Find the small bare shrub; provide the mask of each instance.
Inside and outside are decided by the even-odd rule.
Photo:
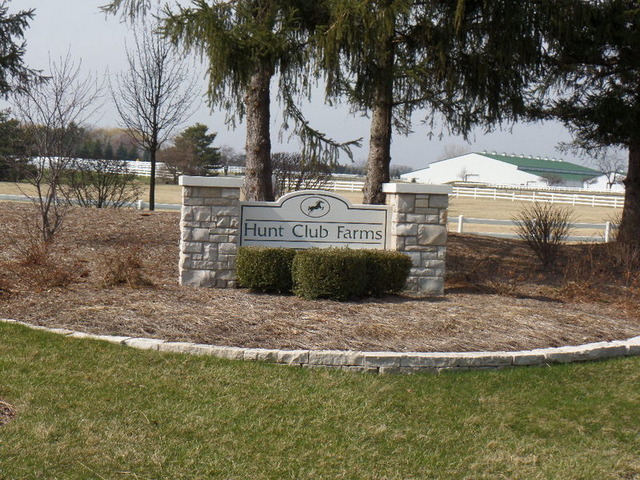
[[[143,263],[141,258],[139,249],[134,248],[123,252],[115,252],[103,259],[103,272],[101,284],[103,287],[122,286],[127,286],[131,288],[136,288],[153,286],[153,283],[144,275],[143,268]]]
[[[54,250],[55,245],[52,241],[44,242],[35,230],[27,230],[27,234],[11,242],[11,249],[13,253],[13,259],[5,264],[5,268],[13,274],[15,281],[29,288],[34,288],[38,290],[59,287],[66,287],[84,273],[77,263],[66,260],[61,256],[56,254]]]
[[[540,260],[544,269],[550,269],[556,265],[560,246],[567,238],[573,221],[571,209],[555,206],[549,203],[534,203],[519,211],[513,219],[516,224],[516,232],[534,252]]]

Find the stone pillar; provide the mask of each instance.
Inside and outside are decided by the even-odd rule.
[[[448,196],[452,191],[451,186],[415,184],[390,183],[383,185],[383,191],[386,195],[387,205],[392,206],[391,221],[391,249],[408,254],[414,263],[407,283],[407,291],[428,295],[444,295],[445,260],[447,231],[447,218]]]
[[[235,262],[237,250],[240,209],[240,191],[244,183],[243,178],[225,177],[207,177],[181,176],[179,182],[183,187],[183,200],[180,225],[181,233],[179,266],[180,284],[185,285],[208,287],[229,288],[235,286]]]

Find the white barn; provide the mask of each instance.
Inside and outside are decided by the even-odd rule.
[[[559,160],[545,158],[493,154],[484,153],[471,153],[431,163],[426,168],[411,172],[402,175],[400,179],[411,182],[439,184],[458,182],[466,182],[515,186],[546,186],[553,185],[578,188],[584,188],[585,182],[600,176],[601,172],[579,165]]]

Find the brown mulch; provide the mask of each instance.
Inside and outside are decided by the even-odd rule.
[[[564,273],[547,274],[539,271],[536,260],[522,242],[451,234],[448,252],[447,294],[441,298],[422,298],[395,296],[351,302],[309,301],[292,296],[257,294],[242,289],[222,290],[178,286],[179,215],[175,213],[77,209],[69,210],[64,227],[48,255],[40,254],[24,219],[34,218],[30,204],[0,203],[0,316],[53,327],[63,327],[91,333],[138,336],[221,345],[274,348],[423,351],[521,350],[627,338],[640,335],[640,294],[636,284],[602,284],[601,279],[568,279]],[[104,285],[115,271],[131,281],[118,285]],[[576,246],[566,254],[582,255]],[[563,261],[566,266],[576,257],[565,256]]]
[[[6,424],[14,418],[16,414],[15,408],[11,405],[5,402],[0,400],[0,427]]]

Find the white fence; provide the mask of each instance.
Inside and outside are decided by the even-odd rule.
[[[605,207],[622,208],[624,204],[624,196],[617,194],[597,194],[593,193],[589,194],[575,192],[569,193],[555,191],[527,190],[511,190],[494,188],[472,187],[453,187],[453,197],[466,197],[498,200],[499,199],[514,201],[543,202],[576,205],[599,206]]]
[[[592,224],[588,223],[574,223],[570,224],[570,229],[588,229],[592,231],[596,230],[601,232],[588,236],[569,236],[566,240],[570,242],[607,242],[611,240],[612,233],[616,226],[610,222]],[[457,217],[457,221],[449,222],[449,231],[454,229],[459,233],[465,233],[465,224],[486,225],[506,227],[512,230],[517,226],[517,222],[510,220],[468,218],[461,215]],[[520,238],[518,234],[513,233],[495,232],[467,232],[475,235],[496,237],[501,238]]]

